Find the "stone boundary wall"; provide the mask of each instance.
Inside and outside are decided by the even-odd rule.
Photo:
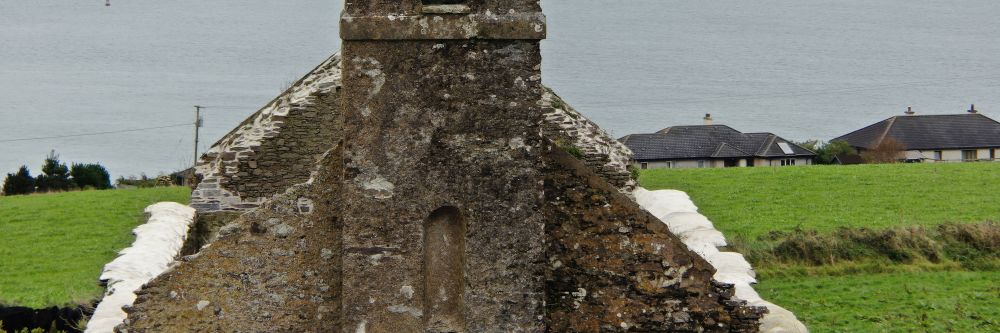
[[[660,190],[650,191],[640,187],[634,193],[634,197],[639,205],[665,224],[673,234],[679,237],[690,250],[703,258],[716,269],[713,280],[723,283],[733,285],[736,298],[746,301],[749,305],[768,308],[768,312],[760,319],[760,331],[767,333],[807,333],[808,329],[802,324],[792,312],[777,305],[762,299],[752,286],[757,283],[756,274],[751,265],[742,254],[734,252],[723,252],[718,249],[727,245],[727,241],[722,233],[714,228],[713,223],[705,216],[697,212],[698,208],[685,192],[673,190]]]
[[[191,197],[191,205],[201,213],[225,211],[242,211],[258,207],[267,199],[293,185],[307,181],[320,155],[333,145],[339,132],[338,128],[337,115],[329,110],[336,110],[341,80],[340,55],[334,54],[283,93],[247,119],[235,129],[212,146],[200,160],[196,168],[196,174],[200,180]]]
[[[163,202],[148,206],[145,211],[148,216],[148,222],[133,229],[136,240],[130,247],[120,251],[120,256],[104,266],[100,279],[107,284],[105,295],[88,321],[85,333],[109,333],[126,319],[127,315],[122,307],[132,305],[137,297],[136,293],[145,284],[169,269],[174,264],[174,260],[179,254],[188,234],[188,230],[195,218],[195,210],[181,204],[170,202]]]

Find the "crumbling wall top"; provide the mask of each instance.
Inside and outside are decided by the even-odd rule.
[[[347,2],[341,18],[341,37],[345,40],[409,40],[500,39],[540,40],[546,37],[546,22],[538,0],[369,0]]]
[[[354,0],[345,3],[345,15],[353,17],[370,16],[386,16],[390,15],[403,16],[411,16],[422,15],[428,7],[455,5],[464,5],[469,7],[471,12],[478,13],[506,13],[510,11],[521,12],[541,12],[541,7],[538,0]]]

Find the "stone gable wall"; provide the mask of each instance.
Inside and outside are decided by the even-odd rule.
[[[342,83],[340,55],[334,55],[219,141],[203,156],[196,170],[200,182],[192,194],[191,205],[202,214],[227,211],[238,212],[257,207],[266,199],[293,185],[307,181],[319,155],[334,145],[339,138],[341,128],[337,113]],[[556,142],[568,144],[578,149],[584,162],[624,193],[631,193],[637,184],[628,168],[632,155],[631,151],[569,105],[548,88],[542,97],[543,127],[544,135]]]
[[[308,180],[320,154],[328,150],[338,140],[339,126],[337,110],[341,77],[340,56],[335,54],[263,108],[251,116],[234,130],[217,142],[200,160],[196,170],[200,182],[192,194],[191,205],[201,213],[228,211],[241,211],[257,207],[265,200],[291,186]]]
[[[630,193],[636,189],[637,181],[629,169],[633,156],[631,150],[610,135],[567,103],[550,89],[547,89],[542,98],[544,117],[543,128],[547,137],[558,145],[564,145],[573,147],[579,150],[581,160],[594,171],[616,187],[623,193]]]

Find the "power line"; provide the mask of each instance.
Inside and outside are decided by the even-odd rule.
[[[39,137],[28,138],[10,139],[6,139],[0,140],[0,143],[24,141],[53,139],[92,136],[113,134],[151,130],[180,127],[193,126],[189,122],[184,124],[179,124],[163,126],[131,129],[111,131],[76,134],[55,136]]]
[[[255,110],[261,108],[261,106],[244,106],[222,105],[210,105],[208,106],[202,106],[203,109],[233,109],[242,110],[251,109]]]

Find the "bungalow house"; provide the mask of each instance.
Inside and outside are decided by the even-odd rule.
[[[916,115],[911,108],[902,116],[895,116],[834,139],[845,141],[861,153],[868,150],[872,150],[891,139],[898,143],[897,147],[904,149],[899,154],[899,160],[924,162],[997,161],[1000,153],[1000,123],[978,112],[973,105],[967,113],[961,114],[933,115]]]
[[[710,114],[706,118],[706,125],[684,126],[674,126],[649,134],[634,134],[623,137],[619,140],[634,152],[635,165],[641,169],[668,168],[706,168],[809,165],[817,155],[813,152],[771,133],[743,133],[725,125],[712,125]]]

